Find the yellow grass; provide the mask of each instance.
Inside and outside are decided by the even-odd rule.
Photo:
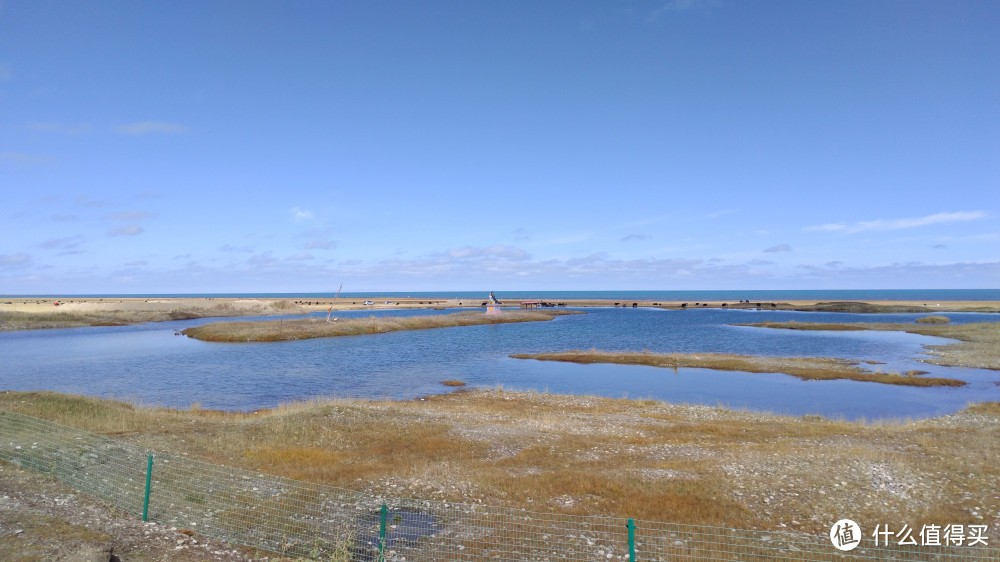
[[[712,353],[672,353],[588,351],[574,350],[572,351],[511,355],[512,358],[571,362],[578,363],[607,363],[661,367],[675,369],[684,367],[760,373],[784,373],[806,380],[826,380],[841,379],[899,385],[920,386],[964,386],[965,381],[945,378],[928,378],[902,374],[875,372],[859,367],[857,362],[838,358],[748,356]]]
[[[544,512],[587,514],[751,528],[828,532],[831,522],[848,515],[867,529],[884,522],[978,524],[1000,516],[1000,438],[1000,403],[979,404],[954,417],[916,422],[867,424],[827,420],[816,416],[788,417],[657,402],[495,391],[473,391],[434,396],[418,401],[315,400],[251,414],[168,410],[52,393],[1,393],[0,406],[194,459],[380,494],[514,507]]]

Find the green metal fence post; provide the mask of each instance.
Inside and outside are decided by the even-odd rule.
[[[142,519],[144,522],[148,520],[148,508],[150,495],[151,481],[151,476],[153,464],[153,456],[149,454],[148,459],[145,490]]]
[[[628,530],[629,558],[629,562],[635,562],[636,560],[635,547],[634,532],[636,528],[634,521],[630,518],[628,521],[626,526]]]
[[[386,543],[386,532],[387,514],[388,510],[386,505],[383,503],[381,507],[379,545],[378,544],[379,558],[379,562],[384,562],[385,558],[384,554]]]

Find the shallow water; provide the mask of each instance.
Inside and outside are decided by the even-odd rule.
[[[939,367],[918,362],[922,346],[948,340],[895,332],[808,332],[731,326],[735,323],[790,320],[822,322],[911,322],[921,314],[866,315],[742,310],[685,310],[590,308],[585,315],[562,316],[548,322],[490,325],[275,343],[245,344],[208,343],[173,335],[176,330],[221,319],[205,319],[129,326],[0,333],[0,389],[45,390],[119,398],[163,406],[251,410],[317,396],[345,396],[406,399],[449,390],[439,382],[455,378],[474,386],[639,398],[763,410],[796,415],[812,414],[851,419],[928,417],[957,411],[971,401],[1000,400],[1000,371]],[[700,369],[673,370],[639,366],[587,365],[509,359],[511,353],[591,349],[673,352],[717,352],[754,355],[839,357],[881,362],[873,368],[889,371],[920,369],[970,382],[963,388],[918,388],[846,381],[801,381],[788,375],[717,372]],[[447,314],[454,310],[438,311],[343,311],[340,316]],[[948,314],[954,323],[1000,320],[995,314]]]

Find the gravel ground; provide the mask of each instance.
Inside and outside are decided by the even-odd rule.
[[[115,509],[52,480],[0,462],[0,561],[53,561],[96,562],[141,560],[146,561],[204,561],[237,562],[268,559],[267,555],[205,539],[187,531],[144,522],[138,517]]]

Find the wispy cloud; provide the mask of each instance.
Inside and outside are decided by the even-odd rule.
[[[25,125],[25,128],[30,131],[61,134],[73,136],[90,133],[93,127],[88,123],[78,123],[72,124],[48,122],[37,122]]]
[[[648,234],[631,234],[622,238],[619,242],[626,242],[637,241],[648,240],[652,238],[652,236]]]
[[[17,152],[5,152],[0,154],[0,164],[10,164],[22,166],[26,166],[43,164],[51,161],[52,157],[41,155],[36,155]]]
[[[114,228],[108,231],[108,236],[114,237],[127,236],[135,236],[140,234],[145,231],[140,225],[126,225],[124,226]]]
[[[764,253],[772,253],[787,252],[791,252],[792,248],[789,244],[785,243],[786,244],[780,244],[763,250]]]
[[[304,209],[297,207],[293,207],[290,211],[294,220],[299,221],[310,220],[314,218],[314,215],[312,211]]]
[[[187,127],[181,125],[158,121],[144,121],[133,123],[120,125],[114,128],[117,133],[127,135],[167,134],[181,134],[187,131]]]
[[[20,253],[14,254],[0,254],[0,267],[16,267],[26,265],[30,262],[31,258],[28,254]]]
[[[86,207],[102,207],[107,206],[108,202],[101,200],[95,200],[86,195],[80,195],[75,198],[75,204]]]
[[[255,248],[251,246],[234,246],[230,244],[225,244],[217,249],[222,252],[233,253],[251,253],[255,252]]]
[[[336,248],[338,243],[331,236],[336,233],[336,229],[332,227],[325,227],[321,228],[311,228],[298,236],[306,239],[305,248],[312,250],[327,250]]]
[[[120,220],[137,221],[151,218],[155,218],[158,214],[137,210],[130,210],[110,214],[105,216],[104,219],[115,220]]]
[[[321,249],[325,250],[330,249],[335,249],[337,246],[337,241],[329,239],[325,237],[320,237],[309,240],[306,244],[306,248],[311,249]]]
[[[987,213],[983,211],[962,211],[949,213],[939,213],[923,217],[896,219],[880,219],[869,221],[861,221],[849,224],[845,223],[835,223],[806,227],[805,231],[819,231],[853,233],[868,231],[887,231],[921,227],[938,224],[961,222],[967,222],[981,219],[986,217]]]
[[[83,239],[82,235],[77,235],[73,236],[56,238],[50,238],[45,241],[39,246],[44,249],[73,250],[79,249],[78,248]]]
[[[529,257],[528,253],[523,249],[512,246],[502,244],[486,247],[487,248],[468,246],[451,249],[442,254],[437,255],[458,259],[483,258],[500,258],[510,260],[523,260]]]
[[[646,20],[649,22],[654,22],[666,14],[673,12],[687,12],[699,10],[708,10],[718,7],[722,5],[719,0],[668,0],[659,8],[650,13]]]
[[[735,209],[724,209],[713,212],[697,217],[698,219],[705,220],[714,219],[733,214],[737,212]]]

